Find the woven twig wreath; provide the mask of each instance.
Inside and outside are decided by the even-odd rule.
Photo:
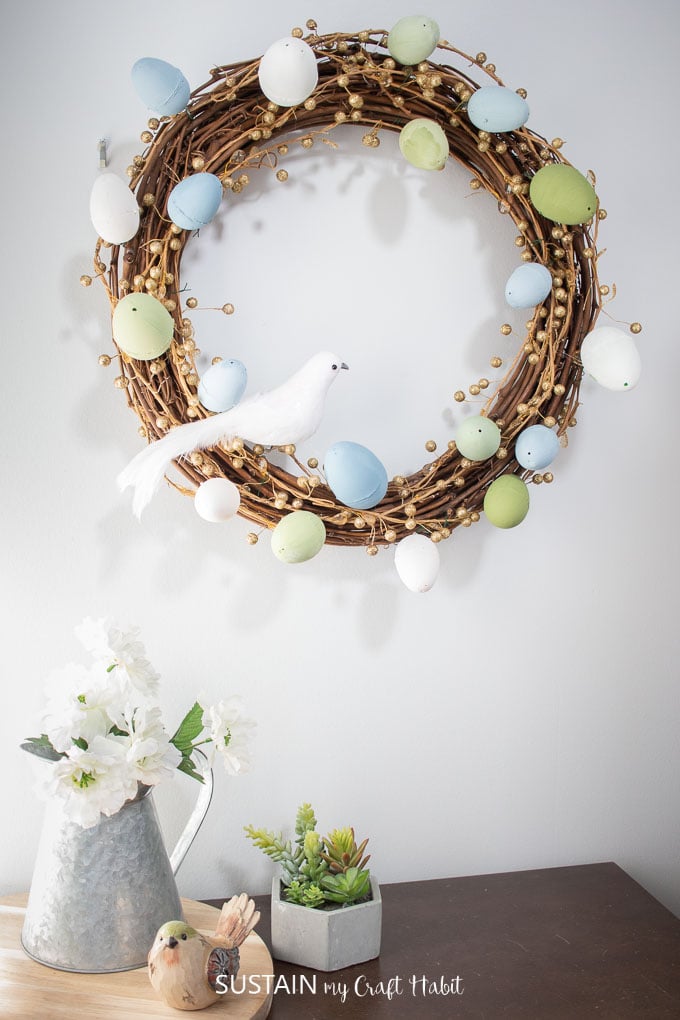
[[[526,426],[540,422],[564,437],[578,405],[582,366],[579,354],[582,340],[593,327],[608,288],[598,286],[596,241],[598,221],[606,216],[602,209],[585,225],[566,227],[540,216],[529,199],[530,180],[545,164],[565,163],[559,138],[549,142],[525,127],[503,134],[489,134],[474,127],[467,115],[467,101],[479,86],[469,74],[482,72],[497,85],[504,84],[483,52],[473,57],[440,40],[439,49],[459,58],[466,71],[427,60],[414,67],[400,66],[389,54],[384,30],[318,35],[311,20],[305,40],[316,54],[319,80],[308,100],[293,108],[280,108],[266,99],[258,82],[259,59],[211,69],[210,80],[194,91],[185,111],[172,117],[152,118],[141,137],[146,147],[127,170],[142,213],[138,234],[124,246],[110,246],[100,239],[95,250],[95,271],[105,284],[112,307],[129,292],[148,291],[164,304],[174,317],[174,338],[169,352],[153,361],[135,361],[118,351],[121,373],[116,380],[141,422],[140,435],[152,442],[177,425],[208,415],[197,397],[196,342],[189,314],[196,299],[182,301],[181,258],[190,234],[169,221],[167,195],[179,180],[200,170],[218,175],[231,202],[248,184],[252,169],[272,170],[281,181],[288,177],[282,162],[290,146],[308,148],[342,124],[364,125],[363,141],[369,149],[379,146],[381,130],[400,131],[409,120],[422,117],[437,121],[447,136],[451,156],[470,171],[472,188],[483,188],[497,199],[499,212],[513,218],[522,260],[543,264],[553,276],[553,288],[543,303],[534,309],[518,352],[502,380],[494,385],[484,378],[469,388],[471,396],[489,395],[482,412],[501,429],[501,445],[494,457],[478,463],[461,456],[454,441],[413,475],[393,478],[381,503],[369,510],[353,510],[338,502],[312,459],[303,465],[292,447],[283,448],[297,468],[290,472],[269,461],[263,448],[242,443],[195,453],[175,463],[188,484],[177,487],[191,495],[205,479],[223,476],[238,485],[241,494],[240,515],[269,530],[294,509],[310,510],[324,521],[328,544],[366,547],[369,554],[416,531],[437,542],[479,519],[486,490],[495,479],[509,472],[529,481],[532,473],[521,468],[514,456],[514,439]],[[548,473],[533,475],[534,482],[553,480]],[[462,402],[467,396],[459,390],[454,399]]]

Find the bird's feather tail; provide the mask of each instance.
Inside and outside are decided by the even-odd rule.
[[[258,922],[260,918],[260,912],[255,910],[255,902],[243,893],[238,896],[233,896],[230,901],[224,904],[217,925],[215,935],[224,945],[233,948],[241,945]]]
[[[118,476],[116,481],[121,492],[131,486],[134,490],[132,509],[139,519],[143,511],[152,498],[173,459],[186,455],[197,449],[204,449],[234,436],[225,435],[224,423],[219,420],[222,415],[215,415],[200,421],[192,422],[176,427],[160,439],[150,444],[138,453]]]

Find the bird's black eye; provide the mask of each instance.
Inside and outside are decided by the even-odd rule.
[[[332,370],[336,371],[338,367],[337,364],[333,364],[332,366]]]
[[[185,940],[187,939],[187,934],[185,933],[184,932],[181,936],[182,939]]]

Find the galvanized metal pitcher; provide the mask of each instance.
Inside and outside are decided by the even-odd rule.
[[[140,787],[139,794],[110,817],[102,817],[95,827],[84,829],[67,818],[58,799],[48,804],[22,934],[22,944],[27,954],[37,961],[57,969],[85,973],[107,973],[143,967],[158,928],[167,921],[183,917],[174,877],[209,808],[213,785],[212,773],[208,771],[195,807],[170,859],[166,851],[149,787]]]

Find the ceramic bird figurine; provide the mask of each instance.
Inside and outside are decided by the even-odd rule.
[[[315,432],[321,421],[327,391],[341,369],[349,368],[335,354],[321,351],[307,361],[293,376],[273,390],[246,398],[231,409],[199,421],[184,424],[173,429],[160,439],[144,448],[117,477],[120,490],[134,487],[133,511],[138,518],[151,499],[173,459],[238,438],[264,446],[280,446],[302,442]]]
[[[148,956],[148,972],[151,983],[168,1005],[181,1010],[198,1010],[212,1005],[228,990],[239,969],[240,963],[239,947],[245,940],[260,918],[260,912],[256,911],[254,901],[243,893],[223,905],[214,936],[206,937],[183,921],[169,921],[160,928]]]

